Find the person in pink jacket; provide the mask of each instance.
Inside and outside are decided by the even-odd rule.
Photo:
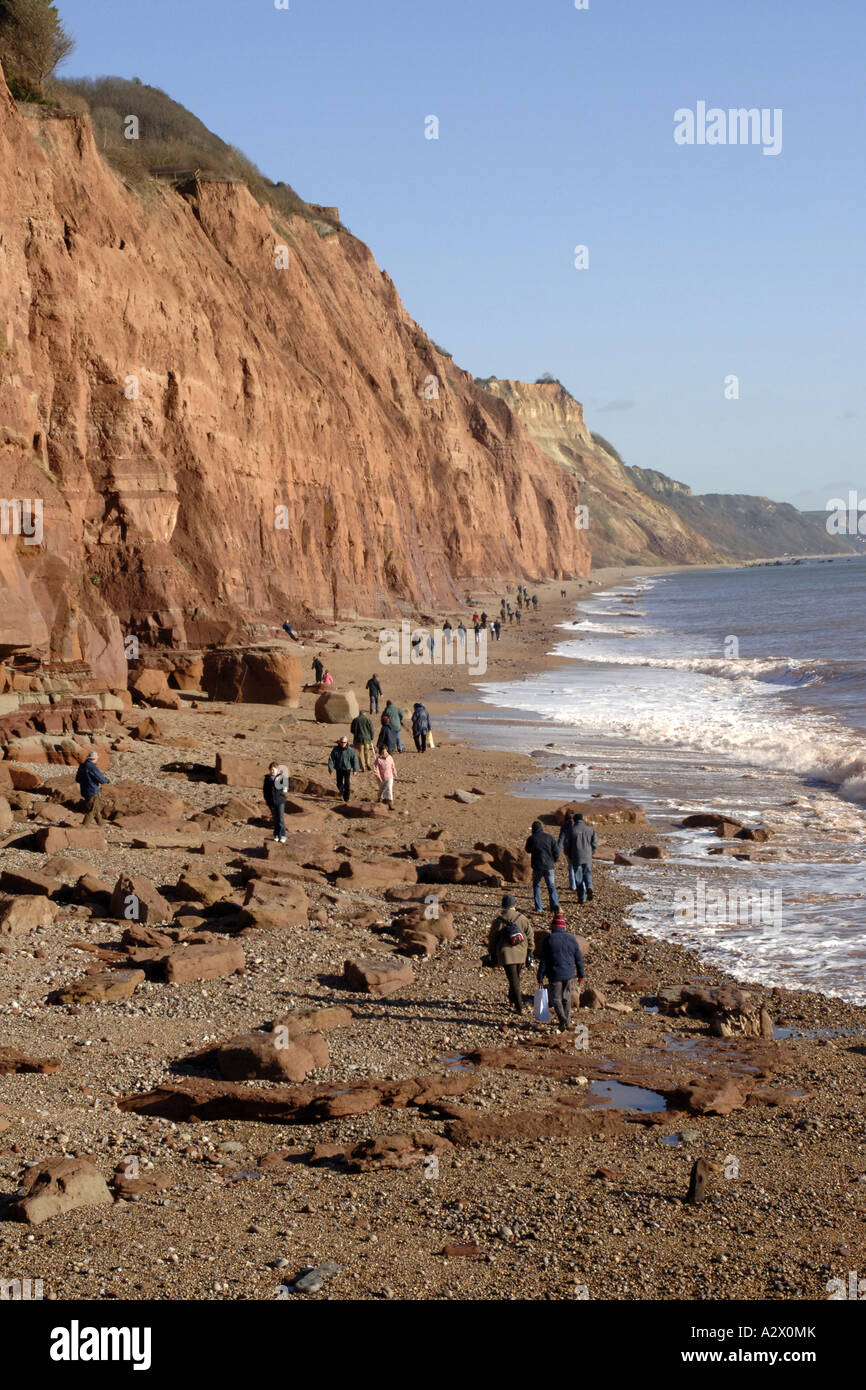
[[[379,800],[385,802],[390,810],[394,810],[393,793],[393,786],[396,775],[396,764],[391,754],[383,749],[373,763],[373,770],[380,784],[380,795]]]

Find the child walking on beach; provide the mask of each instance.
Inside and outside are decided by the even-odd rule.
[[[396,764],[390,752],[384,747],[379,753],[373,764],[373,770],[380,785],[380,793],[379,800],[387,804],[389,810],[394,810],[393,793],[393,787],[396,774]]]

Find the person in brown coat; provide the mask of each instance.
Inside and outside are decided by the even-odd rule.
[[[510,1004],[516,1013],[523,1014],[524,1004],[520,986],[520,973],[532,948],[532,928],[527,918],[518,912],[514,897],[506,893],[502,899],[502,909],[491,925],[488,940],[488,953],[491,960],[503,967],[508,983],[508,996]]]

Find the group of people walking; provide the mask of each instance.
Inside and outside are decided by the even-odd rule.
[[[555,866],[563,851],[568,866],[569,888],[577,893],[579,903],[593,900],[592,861],[598,841],[596,830],[584,820],[582,813],[568,811],[565,815],[557,841],[546,831],[539,820],[534,821],[524,848],[531,858],[533,894],[536,911],[542,911],[541,884],[546,884],[550,909],[557,909],[560,905],[555,879]]]
[[[501,911],[492,922],[488,937],[488,955],[490,962],[503,968],[508,984],[508,1000],[514,1012],[522,1016],[526,1010],[521,987],[521,972],[524,965],[532,965],[537,953],[538,960],[536,973],[537,983],[541,988],[547,982],[548,995],[561,1032],[570,1027],[572,1014],[572,991],[575,980],[580,987],[585,977],[585,967],[580,945],[576,937],[568,931],[563,912],[557,908],[548,932],[534,931],[528,919],[518,911],[515,898],[509,893],[502,897]]]

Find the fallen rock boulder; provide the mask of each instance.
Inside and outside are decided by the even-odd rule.
[[[215,1051],[215,1061],[221,1076],[227,1080],[240,1081],[257,1079],[301,1082],[311,1070],[329,1065],[330,1057],[326,1041],[321,1033],[305,1033],[292,1039],[275,1032],[254,1032],[239,1036],[219,1046]]]
[[[411,986],[414,982],[414,972],[408,961],[398,959],[378,960],[367,958],[347,959],[344,966],[344,978],[348,988],[379,997],[385,997]]]
[[[87,1159],[59,1157],[36,1164],[27,1171],[16,1199],[7,1211],[8,1218],[35,1225],[83,1206],[111,1204],[113,1199],[106,1183],[96,1168]]]
[[[300,661],[296,656],[281,649],[251,648],[239,650],[220,650],[205,654],[200,684],[213,702],[274,704],[286,707],[296,707],[300,702],[302,675]]]
[[[145,978],[144,970],[135,968],[112,970],[86,976],[63,987],[53,997],[53,1002],[60,1004],[69,1004],[73,1005],[96,1002],[111,1002],[130,997]]]
[[[319,695],[314,705],[314,714],[316,722],[328,724],[349,724],[360,713],[357,697],[353,690],[342,692],[328,690]]]
[[[153,925],[168,921],[171,917],[171,907],[165,898],[161,895],[152,881],[142,876],[125,874],[121,874],[114,885],[108,915],[115,919]]]
[[[12,935],[23,934],[35,929],[49,926],[56,919],[57,907],[50,899],[42,895],[31,895],[7,899],[0,899],[0,935]]]

